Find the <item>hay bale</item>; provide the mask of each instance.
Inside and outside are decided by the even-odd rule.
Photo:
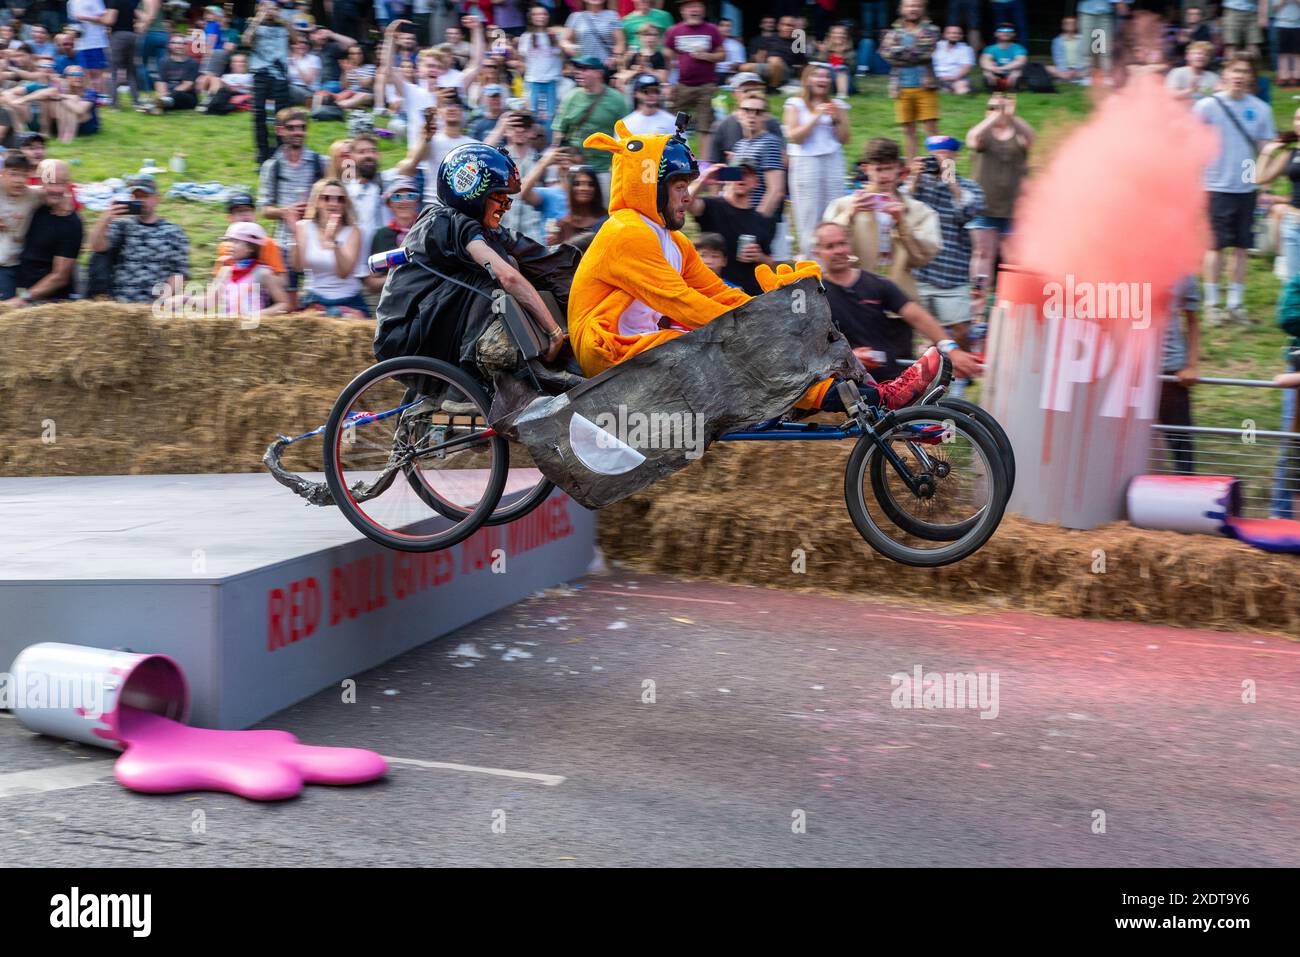
[[[853,527],[843,501],[843,470],[850,443],[718,444],[699,464],[601,513],[600,543],[607,556],[638,570],[751,584],[1008,607],[1051,614],[1132,620],[1201,627],[1250,628],[1273,632],[1300,634],[1300,563],[1287,556],[1270,555],[1230,539],[1142,530],[1120,522],[1087,531],[1068,530],[1008,515],[990,542],[967,561],[937,569],[917,569],[893,563],[870,548]],[[794,549],[804,550],[806,574],[794,571]]]
[[[94,301],[41,306],[0,315],[0,332],[7,346],[0,354],[0,379],[7,399],[0,406],[0,433],[16,437],[0,455],[0,475],[137,474],[147,472],[244,472],[261,470],[261,454],[278,433],[297,434],[323,424],[335,397],[348,381],[372,363],[373,324],[306,314],[267,317],[249,329],[233,318],[162,318],[150,306]],[[291,468],[320,469],[320,448],[305,445],[286,459]],[[54,442],[41,440],[52,429]]]

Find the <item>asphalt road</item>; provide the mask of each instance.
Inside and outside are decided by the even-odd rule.
[[[308,743],[372,748],[396,760],[383,782],[350,788],[311,787],[298,799],[264,805],[221,794],[146,796],[124,790],[111,778],[112,753],[33,736],[8,715],[0,716],[0,826],[9,865],[280,865],[952,865],[1233,866],[1300,865],[1300,645],[1276,638],[1047,618],[1015,613],[979,614],[614,573],[522,603],[358,677],[358,702],[344,705],[338,691],[323,692],[260,725],[289,730]],[[891,674],[929,672],[983,675],[986,695],[979,707],[902,708]],[[1243,702],[1243,682],[1253,682],[1255,702]]]

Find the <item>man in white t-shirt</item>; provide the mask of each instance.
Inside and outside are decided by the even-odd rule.
[[[107,52],[109,41],[107,21],[108,16],[104,0],[68,0],[68,17],[77,24],[79,31],[75,44],[77,63],[86,71],[88,88],[106,94],[103,78],[108,65]]]
[[[936,44],[932,62],[935,76],[943,90],[963,95],[968,94],[971,90],[969,76],[976,63],[975,53],[971,46],[963,41],[962,27],[950,25],[944,29],[942,40]]]
[[[632,113],[623,118],[623,122],[631,133],[638,136],[659,135],[672,135],[676,132],[675,117],[661,108],[661,90],[658,78],[652,74],[646,73],[638,76],[631,85],[636,108]]]
[[[423,193],[425,203],[437,204],[436,187],[436,175],[444,156],[454,148],[463,144],[478,142],[464,133],[464,107],[459,99],[449,99],[439,106],[434,123],[422,121],[416,131],[416,137],[405,158],[396,167],[397,175],[414,177],[419,169],[423,177]]]

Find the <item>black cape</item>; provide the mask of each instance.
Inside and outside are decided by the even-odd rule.
[[[466,248],[474,240],[481,239],[519,271],[540,292],[550,292],[556,299],[562,315],[567,314],[569,291],[581,254],[568,244],[549,248],[510,229],[490,230],[449,206],[426,207],[410,230],[404,245],[413,261],[395,268],[388,276],[376,310],[375,356],[380,360],[401,356],[423,355],[472,369],[475,343],[493,318],[491,296],[496,287],[484,268],[475,263]],[[481,295],[429,273],[418,264],[423,263],[486,294]]]

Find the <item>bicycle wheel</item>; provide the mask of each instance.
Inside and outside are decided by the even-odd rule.
[[[1006,504],[1006,478],[993,437],[972,419],[950,407],[918,406],[895,413],[878,434],[861,436],[846,465],[845,500],[856,528],[874,549],[897,562],[920,567],[936,567],[962,560],[983,546],[996,529]],[[930,536],[915,534],[915,529],[929,530]],[[953,528],[959,529],[956,539],[949,537]]]
[[[499,503],[489,519],[483,524],[490,525],[507,524],[528,514],[548,498],[555,487],[536,467],[526,448],[518,444],[508,442],[509,467],[505,486]],[[417,470],[409,470],[406,474],[407,480],[416,493],[433,509],[448,518],[460,520],[468,515],[465,511],[441,497],[427,485],[423,473]],[[485,427],[483,420],[477,420],[478,427]],[[473,425],[476,417],[471,415],[467,417]]]
[[[971,417],[989,433],[997,445],[1001,462],[1007,474],[1008,498],[1014,490],[1016,471],[1015,453],[1008,436],[998,420],[986,409],[970,401],[956,397],[944,396],[937,404],[950,407]]]
[[[904,483],[888,481],[889,464],[880,455],[873,464],[871,473],[873,492],[889,520],[911,535],[931,541],[955,541],[973,530],[979,515],[970,515],[952,524],[933,519],[929,515],[915,514],[906,502],[899,502],[894,496],[897,491],[906,498],[911,493]],[[937,405],[964,412],[963,406],[979,410],[980,416],[969,416],[988,433],[998,451],[999,461],[1006,472],[1008,460],[1014,465],[1014,455],[1001,427],[985,410],[959,399],[940,401]],[[947,461],[947,450],[942,444],[927,453],[922,443],[916,451],[930,459],[934,459],[938,471],[945,473],[950,467]],[[1010,498],[1012,477],[1008,471],[1007,482],[1007,500]],[[995,432],[986,426],[985,419],[999,431]],[[1005,443],[997,441],[1000,433]]]
[[[434,359],[416,356],[387,360],[368,369],[350,383],[335,402],[324,432],[324,462],[326,479],[336,503],[350,523],[373,541],[398,550],[424,552],[447,548],[467,538],[491,517],[507,481],[509,444],[486,425],[488,400],[483,390],[466,372]],[[443,411],[442,402],[455,389],[457,401],[469,402],[472,413],[452,416]]]

